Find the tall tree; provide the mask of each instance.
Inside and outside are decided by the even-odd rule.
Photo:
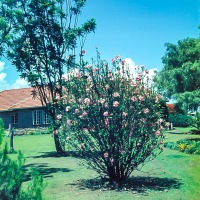
[[[200,105],[200,38],[187,38],[182,40],[179,40],[177,44],[173,44],[169,43],[166,44],[166,52],[162,59],[164,66],[163,70],[158,73],[156,79],[158,89],[162,92],[164,96],[175,99],[185,110],[191,110],[196,111]]]
[[[21,73],[21,77],[27,80],[34,89],[32,94],[36,97],[39,97],[43,105],[47,106],[47,111],[51,117],[54,130],[54,139],[57,152],[63,153],[63,149],[56,130],[60,124],[57,123],[57,116],[60,109],[63,109],[61,101],[63,92],[62,81],[64,72],[75,67],[76,67],[77,52],[79,52],[80,62],[82,62],[83,48],[87,35],[91,32],[95,30],[95,20],[91,19],[81,25],[78,24],[78,18],[84,5],[85,5],[86,0],[2,0],[0,4],[0,11],[3,21],[7,23],[7,28],[9,23],[11,28],[7,34],[8,40],[4,40],[4,48],[6,45],[4,56],[6,56],[17,69]],[[12,9],[12,13],[7,14]]]

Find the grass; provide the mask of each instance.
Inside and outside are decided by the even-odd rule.
[[[151,162],[147,163],[142,169],[142,171],[135,171],[125,187],[123,191],[112,190],[101,183],[96,173],[80,163],[81,159],[77,157],[70,156],[62,157],[56,155],[54,148],[53,138],[49,135],[31,135],[27,136],[18,136],[14,137],[14,146],[15,150],[21,150],[26,158],[25,171],[25,183],[30,179],[30,170],[32,167],[37,168],[44,178],[47,185],[43,193],[45,200],[84,200],[88,199],[107,200],[128,200],[133,199],[156,200],[162,199],[167,200],[184,200],[188,199],[195,200],[199,199],[200,193],[200,178],[199,174],[200,170],[200,156],[196,155],[189,155],[173,150],[165,148],[164,152]],[[194,137],[200,137],[199,135],[173,134],[166,133],[167,141],[174,141],[185,138]],[[13,154],[10,156],[14,157],[17,155]]]

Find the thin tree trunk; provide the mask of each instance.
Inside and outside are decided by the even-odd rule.
[[[54,134],[54,138],[55,146],[57,153],[63,155],[65,154],[65,152],[62,147],[60,143],[59,136],[56,134]]]
[[[14,131],[11,126],[11,124],[9,124],[9,129],[10,143],[10,152],[12,153],[14,151],[14,147],[13,142]]]

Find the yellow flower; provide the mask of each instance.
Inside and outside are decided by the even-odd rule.
[[[179,144],[179,147],[181,151],[184,151],[185,149],[185,144],[181,144],[183,143]]]

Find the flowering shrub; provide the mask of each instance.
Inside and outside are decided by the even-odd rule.
[[[125,60],[121,60],[119,56],[111,60],[113,65],[110,69],[107,62],[103,61],[98,57],[97,61],[90,65],[86,65],[83,70],[75,74],[71,75],[65,83],[67,93],[65,97],[66,109],[65,114],[58,115],[58,119],[63,121],[63,130],[69,129],[65,133],[66,142],[82,152],[82,154],[90,167],[97,171],[100,175],[108,177],[111,182],[121,183],[128,178],[134,169],[138,169],[139,166],[152,159],[162,151],[163,141],[163,131],[166,124],[162,117],[160,105],[161,96],[155,93],[148,85],[149,80],[148,71],[143,67],[137,66],[133,74],[130,73],[129,67]]]

